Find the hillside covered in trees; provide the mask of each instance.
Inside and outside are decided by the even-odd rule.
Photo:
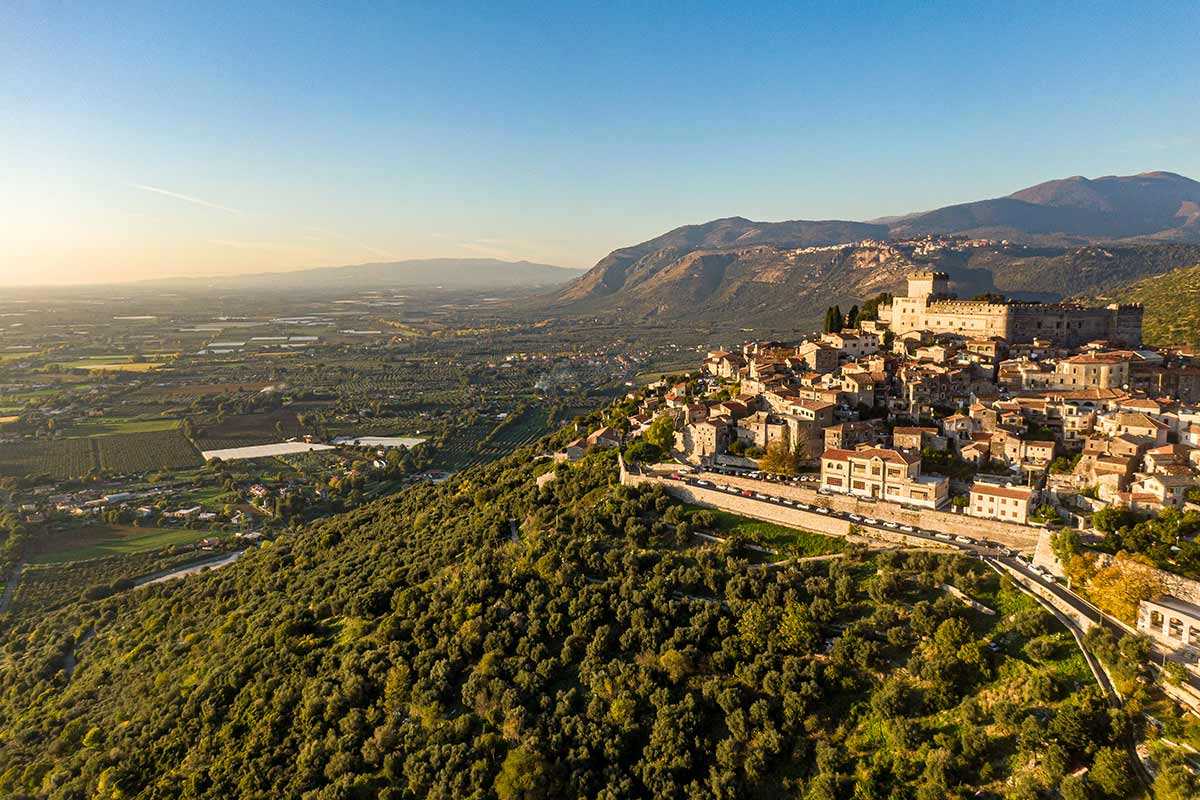
[[[1194,348],[1200,345],[1200,264],[1180,268],[1106,292],[1100,299],[1111,302],[1140,303],[1145,307],[1144,326],[1144,340],[1159,345],[1186,345]]]
[[[695,546],[680,509],[660,491],[619,486],[614,453],[595,454],[571,466],[533,460],[541,448],[376,502],[247,553],[238,563],[206,575],[65,606],[39,619],[5,618],[0,666],[0,796],[22,798],[552,798],[830,798],[1103,797],[1137,796],[1122,743],[1128,721],[1105,702],[1068,635],[1040,607],[981,565],[950,554],[854,551],[765,569],[740,557],[736,544]],[[944,590],[951,585],[999,613],[982,614]],[[541,489],[535,478],[552,468],[559,474]]]

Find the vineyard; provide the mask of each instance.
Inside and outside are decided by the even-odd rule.
[[[531,406],[520,413],[501,422],[479,418],[469,426],[453,429],[434,457],[434,466],[449,471],[458,471],[477,464],[486,463],[500,458],[544,435],[548,429],[547,412],[545,408]]]
[[[93,471],[98,461],[92,439],[66,439],[65,440],[21,442],[4,445],[4,455],[0,462],[0,474],[12,476],[37,475],[49,475],[54,478],[65,479],[83,476]]]
[[[86,438],[25,442],[5,445],[4,456],[0,461],[0,474],[13,476],[48,475],[58,480],[83,477],[95,472],[108,473],[136,473],[159,469],[198,466],[204,462],[195,447],[176,429]]]
[[[200,466],[204,462],[199,452],[179,430],[173,429],[99,437],[91,440],[96,444],[99,468],[104,473],[138,473],[152,470]]]

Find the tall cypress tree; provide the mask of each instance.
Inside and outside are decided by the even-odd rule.
[[[847,327],[854,328],[857,323],[859,315],[859,310],[857,304],[854,304],[851,308],[847,316]]]

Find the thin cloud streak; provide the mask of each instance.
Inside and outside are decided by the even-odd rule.
[[[502,259],[507,260],[516,260],[512,252],[505,249],[482,244],[467,242],[461,242],[456,245],[463,249],[480,254]]]
[[[365,243],[358,241],[339,233],[321,228],[313,227],[309,229],[323,235],[355,246],[372,253],[379,257],[394,260],[398,259],[398,256]]]
[[[197,205],[237,215],[244,213],[240,210],[225,206],[192,196],[175,192],[165,189],[148,185],[138,184],[130,184],[135,188],[169,197]]]

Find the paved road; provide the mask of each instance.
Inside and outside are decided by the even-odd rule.
[[[234,562],[246,551],[239,550],[230,553],[209,558],[182,566],[140,577],[133,580],[133,588],[173,580],[197,573],[206,569],[216,569]]]
[[[954,548],[1003,572],[1005,567],[1014,572],[1028,585],[1050,593],[1069,607],[1083,619],[1112,628],[1118,635],[1126,633],[1095,606],[1056,581],[1033,569],[1030,563],[1016,556],[1014,550],[998,544],[926,529],[881,522],[855,514],[811,506],[801,502],[770,495],[772,482],[764,481],[760,492],[751,492],[733,487],[720,489],[720,474],[705,473],[714,480],[680,473],[679,479],[671,479],[699,488],[720,491],[761,502],[818,513],[851,522],[862,528],[896,533],[942,546]],[[1035,598],[1068,626],[1098,683],[1114,705],[1121,708],[1123,700],[1099,662],[1083,645],[1082,628],[1043,599],[1034,594]],[[1136,751],[1136,743],[1131,735],[1125,745],[1141,784],[1149,791],[1152,779]]]
[[[1032,568],[1031,563],[1017,556],[1014,550],[998,543],[933,530],[877,520],[852,513],[814,506],[798,501],[771,495],[772,482],[763,481],[761,490],[757,492],[731,487],[721,490],[720,474],[707,473],[702,477],[680,474],[680,479],[668,478],[663,479],[703,489],[711,490],[786,508],[818,513],[854,524],[868,531],[875,530],[884,533],[899,534],[935,545],[957,549],[965,554],[984,560],[992,559],[1007,566],[1045,588],[1089,621],[1108,625],[1119,633],[1124,633],[1103,615],[1098,608],[1054,580],[1050,580],[1041,572]]]

